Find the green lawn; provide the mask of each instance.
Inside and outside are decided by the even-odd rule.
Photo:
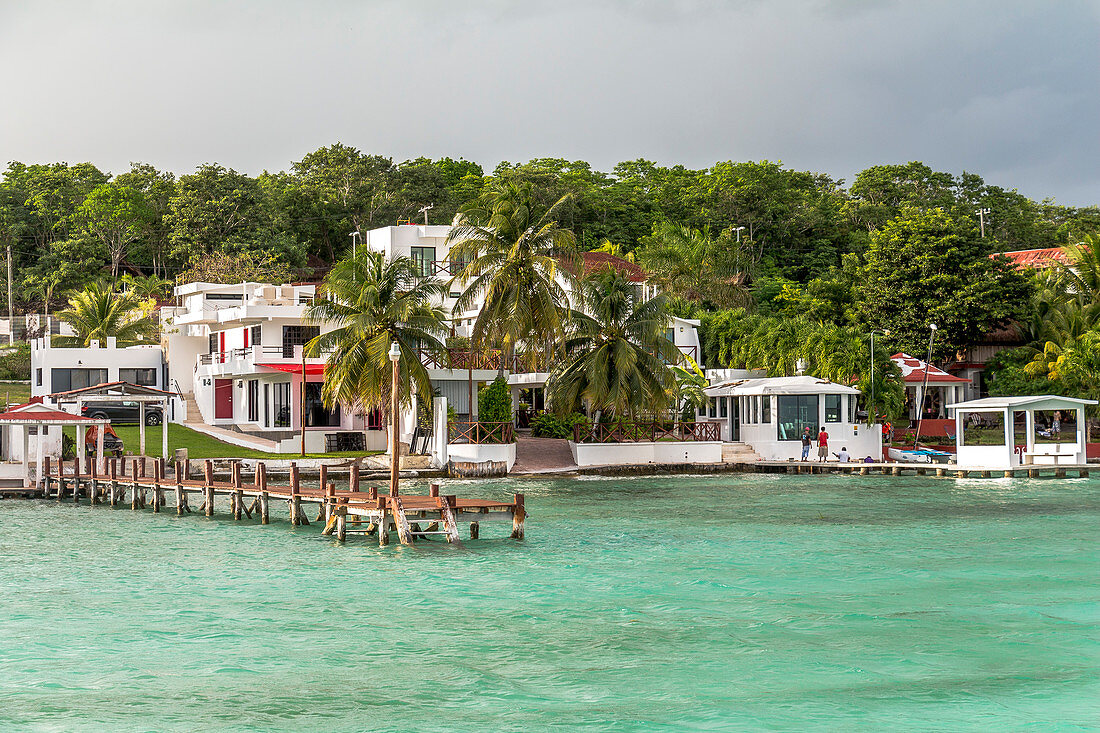
[[[0,382],[0,398],[6,397],[7,403],[11,405],[24,404],[30,400],[31,385],[29,381],[25,382]]]
[[[187,448],[189,459],[223,458],[292,459],[301,455],[297,453],[285,454],[269,453],[245,448],[226,443],[178,424],[169,424],[169,454],[180,448]],[[139,427],[135,425],[114,426],[114,430],[123,441],[127,451],[137,454],[139,450]],[[147,426],[146,431],[146,454],[151,457],[161,457],[162,426]],[[356,451],[318,454],[307,454],[306,458],[345,458],[377,455],[381,451]],[[75,439],[75,428],[66,428],[66,432]]]

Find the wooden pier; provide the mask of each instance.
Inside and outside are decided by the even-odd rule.
[[[256,518],[262,525],[270,522],[272,501],[286,503],[290,524],[304,527],[316,522],[323,528],[320,534],[344,541],[348,534],[377,535],[380,546],[389,544],[392,530],[403,545],[438,534],[454,545],[460,543],[459,524],[468,524],[470,539],[479,539],[481,522],[510,522],[512,539],[523,539],[526,515],[523,494],[515,494],[512,502],[488,501],[440,494],[439,484],[432,484],[428,496],[405,495],[394,489],[384,493],[373,487],[361,490],[358,466],[351,466],[347,488],[338,490],[322,465],[317,488],[301,486],[298,467],[291,463],[288,486],[269,485],[265,463],[259,462],[247,483],[242,475],[240,462],[233,462],[229,481],[215,481],[212,460],[202,463],[202,479],[191,479],[188,461],[174,464],[169,476],[165,460],[137,457],[107,460],[105,476],[94,469],[82,475],[77,462],[52,464],[47,456],[43,466],[43,492],[46,498],[76,502],[85,496],[92,505],[126,506],[135,511],[148,508],[153,512],[175,511],[178,516],[196,511],[212,518],[219,497],[228,501],[227,511],[235,521]]]
[[[1026,477],[1032,478],[1049,477],[1054,478],[1089,477],[1091,465],[1087,464],[1035,464],[1023,465],[1007,469],[1003,468],[959,467],[953,464],[941,464],[889,462],[870,463],[854,462],[845,463],[833,462],[795,462],[763,461],[755,464],[758,472],[801,474],[836,473],[866,475],[890,475],[895,476],[910,475],[961,478],[1003,478]]]

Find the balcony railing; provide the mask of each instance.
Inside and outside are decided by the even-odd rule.
[[[237,348],[203,354],[198,355],[199,365],[225,364],[231,361],[252,358],[257,358],[261,360],[290,360],[296,358],[295,345],[289,344],[284,346],[274,345],[258,345],[245,348]],[[324,353],[318,358],[327,358],[328,353]]]
[[[514,423],[508,422],[453,421],[449,425],[449,443],[505,444],[515,442]]]
[[[467,263],[461,262],[422,260],[415,260],[418,272],[421,277],[435,277],[450,278],[455,276],[462,272],[465,268]]]
[[[590,423],[574,425],[574,441],[578,443],[615,443],[671,441],[718,441],[720,437],[720,423],[716,422],[633,421],[621,421],[610,423]]]

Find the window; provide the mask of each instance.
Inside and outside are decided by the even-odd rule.
[[[306,344],[309,341],[319,335],[319,326],[284,326],[282,336],[283,358],[294,358],[294,346]]]
[[[143,368],[141,369],[119,369],[119,380],[138,385],[147,386],[156,386],[156,368]]]
[[[51,372],[51,392],[62,392],[107,383],[107,369],[63,369],[53,368]]]
[[[253,345],[261,345],[261,326],[257,325],[253,325],[250,330],[250,343]]]
[[[721,397],[723,398],[718,398],[719,402],[719,417],[724,418],[728,418],[728,405],[729,397]]]
[[[253,379],[248,381],[247,394],[247,406],[248,420],[252,422],[259,422],[259,380]]]
[[[307,427],[340,426],[340,408],[336,406],[330,410],[324,405],[322,398],[322,390],[323,384],[319,382],[313,382],[305,384],[305,414]]]
[[[435,247],[411,247],[411,257],[415,264],[419,274],[424,277],[429,277],[434,275],[435,257]]]
[[[43,368],[36,368],[36,386],[42,386],[43,382]]]
[[[273,427],[291,427],[291,384],[288,380],[287,382],[278,382],[273,384],[274,401],[273,404]]]
[[[264,414],[264,421],[265,427],[271,427],[270,394],[270,384],[264,383],[263,387],[264,399],[264,404],[263,408]]]
[[[854,424],[857,422],[857,397],[854,395],[847,396],[848,414],[848,422]]]
[[[963,434],[962,445],[967,446],[989,445],[994,446],[1005,446],[1005,435],[1004,414],[999,411],[985,411],[983,412],[972,412],[963,414]]]
[[[771,423],[771,401],[770,396],[764,396],[762,399],[762,410],[761,423]]]
[[[215,354],[219,352],[218,345],[218,334],[213,332],[209,334],[208,341],[208,353]]]
[[[28,435],[38,435],[40,429],[42,435],[48,435],[49,431],[49,425],[42,425],[40,426],[28,426]]]
[[[817,432],[818,406],[818,395],[779,395],[777,399],[777,434],[778,440],[800,440],[805,428],[809,428],[811,433],[816,436]]]
[[[842,395],[834,394],[824,395],[824,407],[825,411],[824,420],[828,423],[836,423],[841,422],[842,408],[841,404],[842,400]]]
[[[711,397],[708,401],[708,413],[709,417],[713,418],[717,416],[716,409],[715,399]]]
[[[243,295],[239,293],[209,293],[205,295],[206,301],[243,301]]]
[[[458,291],[451,291],[448,293],[448,297],[452,299],[456,299],[460,297],[461,293]]]

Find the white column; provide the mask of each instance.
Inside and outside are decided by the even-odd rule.
[[[43,431],[46,427],[43,423],[38,428],[36,451],[37,456],[36,461],[36,478],[35,489],[42,489],[43,478],[42,475],[44,446]],[[62,426],[57,426],[59,430]]]
[[[106,474],[106,468],[103,457],[106,425],[102,424],[96,426],[96,464],[97,472],[101,475]]]
[[[1013,419],[1013,411],[1011,407],[1006,407],[1003,413],[1004,425],[1003,423],[1004,437],[1004,443],[1008,452],[1006,465],[1013,466],[1014,450]]]
[[[1087,463],[1087,451],[1088,427],[1086,422],[1084,406],[1076,408],[1077,430],[1077,448],[1079,457],[1078,460],[1081,464]]]
[[[1035,449],[1034,410],[1029,408],[1025,410],[1026,449],[1026,453],[1033,453]],[[1021,463],[1028,462],[1021,456]]]
[[[168,424],[167,419],[168,409],[168,402],[167,398],[162,398],[162,405],[161,427],[162,433],[162,456],[168,459],[168,449],[169,445],[168,436]]]
[[[139,454],[143,456],[146,455],[146,430],[145,407],[144,401],[139,401]]]
[[[78,464],[81,474],[85,474],[87,471],[85,448],[86,434],[86,426],[82,424],[77,427],[77,442],[75,446]]]
[[[22,450],[22,457],[24,486],[28,486],[30,460],[29,459],[29,425],[23,425]]]

